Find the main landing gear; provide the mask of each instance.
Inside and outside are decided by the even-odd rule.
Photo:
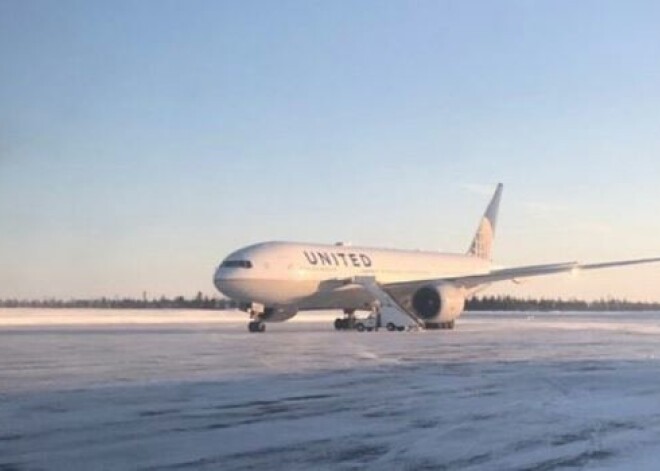
[[[264,323],[262,321],[258,320],[254,320],[254,321],[249,322],[248,327],[249,332],[253,333],[260,332],[264,332],[266,327]]]
[[[437,323],[433,322],[429,322],[425,323],[425,328],[429,330],[435,330],[439,329],[444,330],[450,330],[454,329],[455,325],[455,320],[450,321]]]
[[[336,318],[334,322],[334,328],[337,330],[352,330],[355,326],[355,310],[351,309],[344,309],[345,318]]]

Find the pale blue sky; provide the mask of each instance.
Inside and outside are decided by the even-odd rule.
[[[358,244],[462,251],[467,248],[478,219],[497,181],[506,183],[495,258],[506,265],[572,260],[595,261],[660,254],[660,2],[606,1],[269,2],[125,2],[1,0],[0,15],[0,297],[95,296],[215,293],[210,279],[216,263],[231,250],[256,241],[277,239],[328,242],[346,239]],[[660,301],[660,267],[628,268],[574,279],[553,277],[518,287],[504,284],[491,292],[593,297],[613,295]]]

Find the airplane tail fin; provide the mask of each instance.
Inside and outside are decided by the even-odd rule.
[[[503,184],[499,183],[495,192],[481,220],[476,233],[467,254],[488,260],[492,260],[492,251],[500,201],[503,188]]]

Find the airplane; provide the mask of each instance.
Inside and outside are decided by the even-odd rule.
[[[589,264],[573,262],[503,268],[493,268],[492,255],[498,213],[503,187],[500,182],[479,224],[471,244],[465,254],[457,254],[351,246],[343,243],[332,245],[289,242],[264,242],[239,249],[224,259],[214,273],[214,284],[221,293],[238,303],[240,309],[250,314],[249,332],[265,332],[265,323],[286,321],[302,310],[343,310],[347,318],[334,321],[336,329],[349,328],[354,321],[355,310],[368,310],[378,313],[384,305],[396,309],[408,316],[422,329],[453,329],[457,318],[463,313],[466,299],[492,283],[506,280],[515,281],[537,276],[656,262],[660,262],[660,257]]]

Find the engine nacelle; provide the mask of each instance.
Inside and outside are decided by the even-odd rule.
[[[464,289],[448,284],[442,284],[438,285],[429,285],[419,288],[413,295],[411,301],[414,312],[424,321],[441,322],[449,322],[454,320],[460,316],[464,309],[465,303],[465,294]]]
[[[297,314],[298,310],[292,307],[266,307],[261,317],[264,321],[269,322],[283,322],[291,318]]]

